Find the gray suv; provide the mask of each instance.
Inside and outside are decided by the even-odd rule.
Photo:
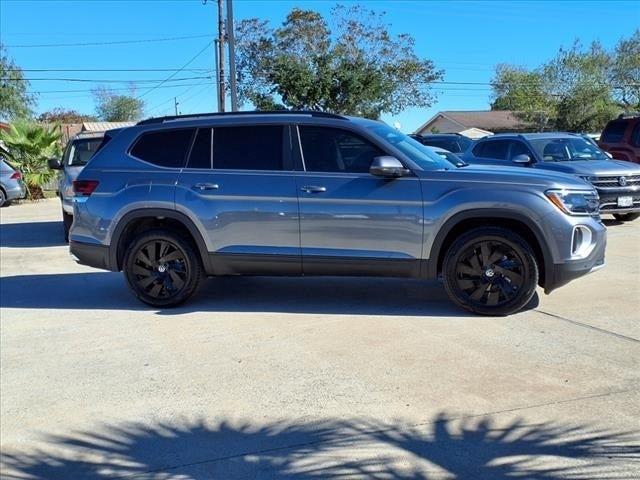
[[[612,214],[618,221],[631,221],[640,217],[640,165],[620,160],[613,160],[592,141],[579,134],[563,133],[531,133],[529,134],[501,134],[481,139],[463,156],[463,160],[471,164],[506,166],[504,165],[516,165],[577,175],[589,182],[597,189],[600,199],[600,214]]]
[[[71,231],[70,253],[79,263],[123,273],[136,297],[154,307],[170,307],[190,298],[204,276],[233,275],[295,275],[388,276],[430,279],[442,278],[447,293],[458,306],[479,314],[506,315],[522,309],[531,299],[538,284],[547,292],[604,265],[606,230],[599,218],[597,193],[591,185],[572,175],[516,168],[488,169],[458,168],[409,137],[381,122],[316,112],[245,112],[148,119],[133,127],[107,133],[102,146],[74,183],[74,221]]]

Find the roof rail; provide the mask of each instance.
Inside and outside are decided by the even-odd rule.
[[[640,112],[630,112],[626,113],[621,113],[618,117],[618,119],[624,119],[631,118],[640,117]]]
[[[288,115],[306,115],[311,116],[346,120],[347,118],[341,115],[330,113],[329,112],[300,110],[285,110],[263,111],[256,110],[254,111],[225,112],[216,112],[180,115],[148,118],[137,123],[137,125],[158,124],[170,121],[194,119],[201,118],[230,116],[243,115],[270,115],[275,114]]]

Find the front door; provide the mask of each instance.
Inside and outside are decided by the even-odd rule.
[[[297,191],[290,161],[290,126],[276,125],[258,125],[254,126],[228,126],[198,129],[186,167],[179,176],[176,191],[176,209],[185,211],[206,233],[207,248],[216,274],[301,274],[301,266]]]
[[[419,274],[423,230],[422,213],[422,194],[419,180],[414,175],[390,180],[369,174],[369,168],[375,156],[386,155],[381,149],[359,134],[338,128],[301,125],[297,128],[303,171],[296,174],[300,208],[300,233],[303,261],[303,273],[308,274],[415,276]]]

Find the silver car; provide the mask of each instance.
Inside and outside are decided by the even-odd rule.
[[[22,175],[20,171],[14,169],[0,157],[0,208],[13,200],[25,198],[26,192],[25,184],[22,179]]]
[[[88,132],[78,134],[69,140],[66,146],[61,160],[53,159],[49,160],[49,167],[61,171],[59,179],[58,192],[62,206],[62,216],[63,220],[65,241],[68,241],[69,231],[73,221],[73,182],[99,147],[104,137],[104,132]]]
[[[382,122],[325,113],[287,111],[278,113],[245,112],[156,118],[106,135],[102,146],[74,183],[74,219],[70,239],[70,252],[79,263],[123,273],[132,291],[142,301],[156,307],[176,306],[194,294],[203,277],[222,275],[289,275],[390,276],[441,280],[452,302],[477,314],[504,315],[519,311],[532,299],[538,284],[549,292],[604,265],[606,230],[599,217],[597,193],[592,185],[572,175],[521,168],[484,168],[458,167]]]

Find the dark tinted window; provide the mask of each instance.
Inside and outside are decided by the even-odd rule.
[[[637,123],[632,133],[631,141],[631,145],[640,147],[640,122],[638,123]]]
[[[531,152],[527,146],[523,142],[519,141],[512,141],[511,145],[510,160],[517,156],[525,154],[529,156],[533,161],[533,156]]]
[[[131,150],[131,154],[136,157],[159,166],[176,168],[180,168],[184,166],[185,161],[194,131],[194,129],[182,129],[176,130],[150,132],[142,135]]]
[[[458,143],[455,139],[433,139],[425,138],[424,143],[425,145],[437,147],[447,150],[453,153],[460,153],[462,149]]]
[[[478,157],[495,159],[506,160],[508,151],[509,144],[509,140],[496,140],[494,141],[489,141],[483,142],[474,148],[473,153]]]
[[[361,137],[345,130],[323,127],[301,126],[300,131],[302,148],[306,170],[318,172],[334,172],[367,173],[374,158],[385,154],[380,149]]]
[[[282,133],[282,126],[252,126],[250,127],[222,127],[213,129],[213,169],[220,169],[279,170],[283,170],[282,151],[283,138]]]
[[[212,168],[211,144],[212,132],[211,128],[198,129],[190,155],[188,164],[188,168],[195,168],[208,169]]]
[[[614,143],[621,142],[624,136],[625,130],[626,132],[627,122],[623,121],[615,121],[609,123],[602,134],[601,141],[604,143]]]

